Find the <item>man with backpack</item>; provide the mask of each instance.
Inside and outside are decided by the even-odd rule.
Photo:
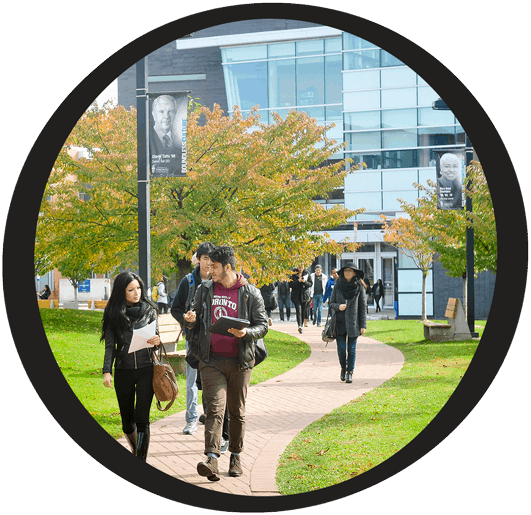
[[[256,341],[264,337],[268,330],[268,318],[260,290],[248,283],[246,278],[237,272],[234,248],[227,246],[218,246],[210,253],[212,280],[203,282],[197,290],[191,309],[183,315],[187,328],[190,328],[191,350],[199,365],[204,395],[207,405],[207,417],[205,423],[205,451],[206,459],[197,465],[197,473],[211,481],[220,481],[218,461],[220,456],[221,430],[223,415],[227,408],[230,413],[229,432],[230,436],[228,449],[231,453],[229,471],[229,477],[240,477],[243,473],[240,456],[243,449],[245,429],[245,407],[247,392],[255,361]],[[244,319],[249,324],[240,329],[238,325],[231,326],[225,331],[209,331],[210,325],[224,319]]]
[[[188,312],[193,301],[196,290],[202,281],[209,280],[211,276],[209,253],[216,247],[210,242],[204,242],[198,246],[197,250],[195,255],[199,263],[192,272],[188,274],[181,280],[171,308],[171,314],[178,321],[182,328],[185,328],[183,314]],[[183,433],[190,435],[196,431],[198,419],[197,401],[198,395],[198,389],[196,384],[198,371],[186,363],[186,403],[187,405],[185,417],[186,423]],[[186,338],[186,349],[188,352],[189,346],[189,338],[186,329],[183,330]]]

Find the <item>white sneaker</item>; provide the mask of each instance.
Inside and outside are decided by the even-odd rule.
[[[229,440],[225,440],[222,436],[220,452],[223,454],[224,453],[228,450],[229,444]]]
[[[192,434],[196,431],[197,427],[197,420],[193,420],[195,421],[188,422],[183,430],[183,433],[187,435],[191,435]]]

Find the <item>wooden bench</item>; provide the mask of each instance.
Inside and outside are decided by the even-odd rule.
[[[108,303],[108,300],[92,300],[91,302],[90,300],[91,310],[104,310]]]
[[[38,299],[38,304],[39,308],[55,308],[55,305],[54,300],[50,299],[44,300]]]
[[[162,314],[158,316],[158,321],[159,333],[167,355],[171,364],[175,369],[177,373],[186,374],[185,363],[186,349],[177,350],[177,345],[178,341],[185,341],[184,335],[181,332],[180,324],[175,320],[171,314]]]
[[[436,323],[428,321],[424,321],[424,335],[425,339],[433,341],[467,340],[471,338],[471,336],[460,300],[456,298],[449,298],[445,314],[448,323]]]

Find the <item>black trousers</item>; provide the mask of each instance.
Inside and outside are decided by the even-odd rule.
[[[115,369],[114,383],[122,420],[122,427],[125,434],[133,433],[135,429],[139,432],[149,433],[149,418],[150,410],[154,394],[153,387],[153,366],[149,366],[137,369]]]

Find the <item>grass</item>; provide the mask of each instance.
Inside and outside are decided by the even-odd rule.
[[[477,341],[438,343],[426,341],[423,336],[423,324],[418,321],[389,320],[385,321],[369,321],[366,335],[396,348],[402,352],[405,358],[405,365],[398,374],[379,387],[335,410],[306,428],[290,443],[281,457],[277,473],[277,484],[282,495],[307,492],[334,485],[357,476],[386,460],[406,445],[421,432],[442,408],[454,391],[466,371],[478,345]],[[480,337],[484,328],[485,322],[477,322]]]
[[[102,371],[104,351],[104,344],[100,339],[102,312],[81,310],[49,309],[41,309],[40,314],[52,352],[66,380],[79,400],[94,419],[115,439],[123,435],[118,404],[114,390],[103,387]],[[306,359],[310,354],[310,347],[296,338],[270,330],[265,339],[269,357],[254,370],[250,384],[255,384],[284,373]],[[186,377],[179,374],[176,376],[180,393],[172,407],[166,412],[158,411],[155,401],[152,405],[150,418],[152,422],[186,409]]]

